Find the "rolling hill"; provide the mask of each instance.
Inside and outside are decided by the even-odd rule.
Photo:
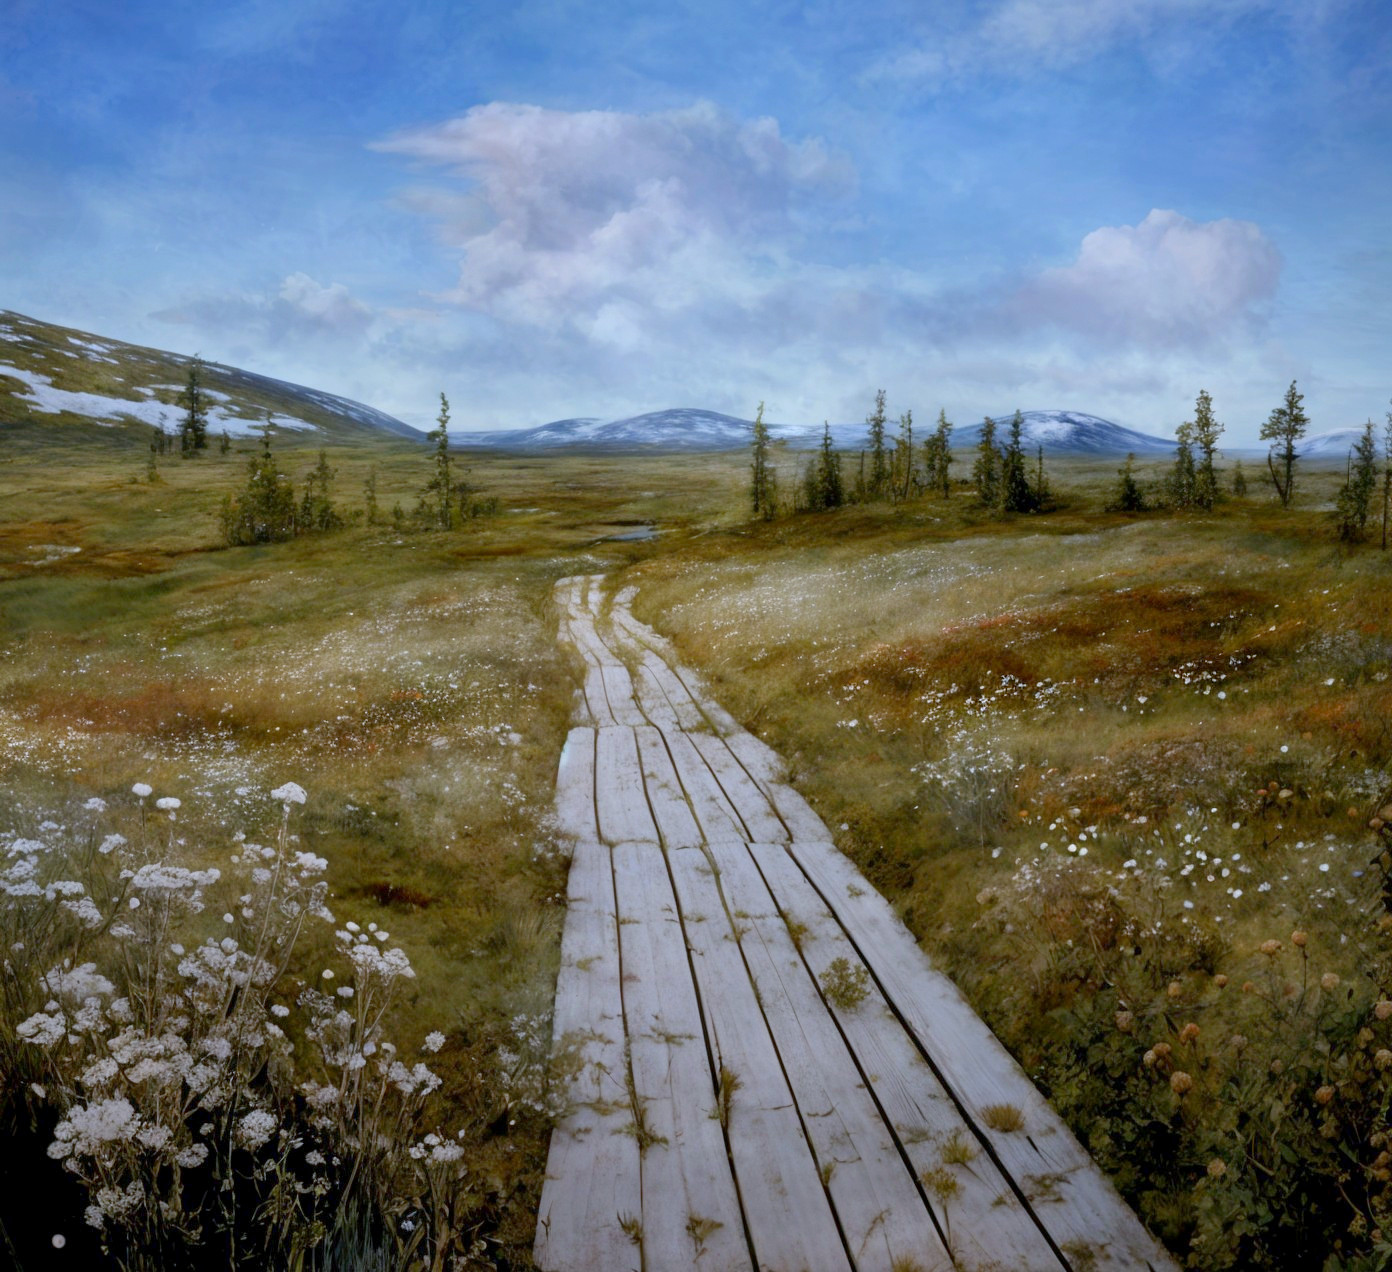
[[[176,401],[188,377],[189,357],[108,339],[0,310],[0,428],[22,424],[73,428],[92,427],[145,434],[155,427],[177,432],[181,411]],[[202,381],[212,404],[208,416],[208,434],[245,437],[257,434],[268,419],[279,434],[317,441],[345,441],[384,434],[423,441],[423,434],[377,409],[342,397],[217,363],[205,363]]]
[[[729,450],[750,445],[752,421],[697,408],[676,408],[612,420],[573,417],[532,428],[460,434],[455,439],[462,445],[522,452],[568,450],[685,452]],[[1047,453],[1107,456],[1124,454],[1161,455],[1173,452],[1173,441],[1134,431],[1095,416],[1073,411],[1031,411],[1023,413],[1025,445],[1032,451],[1041,444]],[[822,426],[769,423],[772,438],[797,449],[812,449],[821,442]],[[845,451],[859,450],[866,444],[866,424],[831,424],[834,445]],[[976,445],[980,438],[980,424],[954,429],[953,444],[958,449]],[[920,422],[917,439],[926,436],[925,426]],[[891,421],[886,431],[892,436],[898,425]],[[1009,414],[1000,419],[1002,434]]]

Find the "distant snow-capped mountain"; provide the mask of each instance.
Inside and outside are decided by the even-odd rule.
[[[1325,432],[1302,440],[1298,445],[1298,455],[1304,459],[1345,459],[1363,436],[1364,427],[1346,427]],[[1381,450],[1381,439],[1375,426],[1375,440]]]
[[[749,443],[753,423],[716,412],[690,408],[677,408],[613,420],[583,417],[560,420],[529,429],[498,430],[455,435],[462,445],[525,451],[563,449],[659,450],[664,451],[715,451],[741,447]]]
[[[575,417],[527,429],[504,430],[456,435],[462,445],[521,451],[565,449],[680,451],[719,451],[749,446],[753,421],[695,408],[678,408],[614,420]],[[1030,451],[1042,445],[1047,452],[1091,455],[1166,454],[1174,450],[1173,441],[1140,433],[1088,414],[1068,411],[1023,411],[1023,441]],[[811,449],[821,444],[823,426],[770,423],[770,437],[796,449]],[[845,452],[863,449],[867,443],[867,426],[863,423],[829,425],[834,445]],[[952,440],[955,448],[971,447],[979,443],[981,424],[954,428]],[[1003,444],[1012,412],[998,419],[998,443]],[[920,442],[933,426],[921,420],[914,434]],[[887,441],[897,433],[897,420],[886,425]]]
[[[1064,410],[1032,410],[1021,412],[1023,446],[1028,452],[1042,446],[1046,453],[1113,456],[1134,452],[1138,455],[1172,454],[1176,445],[1173,440],[1142,433],[1090,414]],[[953,430],[954,446],[971,447],[979,443],[984,422]],[[1003,445],[1007,440],[1013,415],[1012,411],[995,416],[997,445]]]

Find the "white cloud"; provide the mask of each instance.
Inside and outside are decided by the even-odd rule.
[[[816,140],[790,142],[771,118],[741,123],[708,104],[648,116],[600,111],[570,113],[495,102],[437,126],[413,130],[379,144],[379,148],[452,170],[473,184],[468,197],[415,189],[407,197],[408,205],[440,218],[445,239],[462,246],[461,274],[444,298],[501,320],[551,329],[570,324],[595,339],[631,343],[633,314],[690,310],[716,295],[732,297],[750,284],[762,266],[786,253],[798,237],[799,215],[808,200],[848,191],[854,179],[851,167]]]
[[[1265,305],[1275,293],[1281,270],[1281,256],[1259,227],[1250,222],[1226,219],[1198,223],[1172,211],[1155,209],[1136,226],[1101,227],[1084,237],[1076,260],[1068,266],[1048,269],[1023,285],[1001,312],[1011,321],[1027,327],[1053,326],[1077,332],[1107,344],[1147,344],[1152,346],[1207,345],[1231,340],[1260,322]]]
[[[304,272],[296,272],[285,279],[280,288],[278,298],[297,319],[336,330],[361,327],[371,319],[368,307],[352,297],[343,284],[322,285]]]
[[[323,285],[304,272],[295,272],[283,279],[274,292],[199,295],[151,315],[160,320],[181,325],[202,326],[227,334],[260,334],[269,342],[350,335],[364,331],[374,318],[371,310],[340,283]]]

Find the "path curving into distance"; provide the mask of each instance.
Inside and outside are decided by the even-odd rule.
[[[631,616],[632,588],[607,599],[601,575],[559,582],[560,636],[584,660],[584,684],[557,772],[556,809],[560,832],[573,846],[554,1024],[556,1039],[578,1044],[582,1065],[571,1086],[573,1110],[553,1131],[533,1253],[545,1272],[753,1272],[902,1272],[1178,1269],[949,980],[934,968],[890,907],[834,845],[826,826],[785,780],[780,758],[726,713],[665,640]],[[826,989],[823,976],[837,959],[865,986],[862,997]]]

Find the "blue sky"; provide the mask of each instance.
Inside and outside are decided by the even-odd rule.
[[[1016,407],[1087,410],[1151,432],[1170,433],[1208,388],[1233,443],[1250,442],[1291,378],[1299,378],[1316,431],[1382,418],[1392,390],[1392,10],[1378,0],[995,0],[976,4],[880,3],[869,16],[843,0],[790,3],[383,3],[378,0],[228,0],[223,4],[10,0],[0,31],[0,306],[111,336],[217,359],[358,398],[424,427],[443,389],[461,430],[693,405],[792,422],[859,419],[883,386],[892,410],[967,421]]]

